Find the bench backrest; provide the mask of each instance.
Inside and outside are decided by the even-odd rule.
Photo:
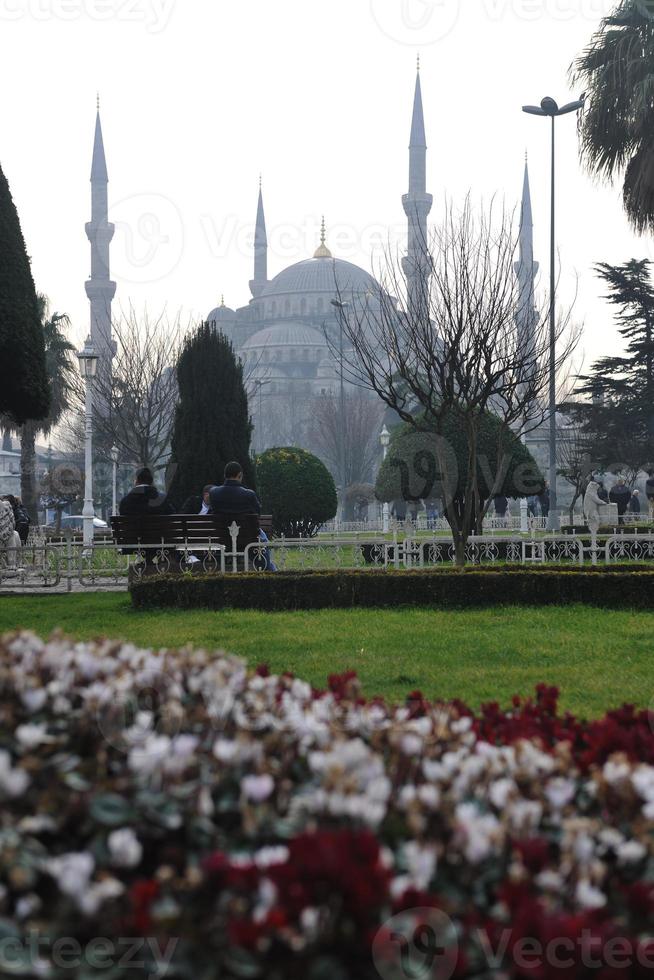
[[[232,548],[232,539],[228,528],[235,522],[238,526],[237,551],[242,552],[248,545],[257,542],[260,528],[271,537],[272,521],[271,516],[245,514],[169,515],[144,515],[115,516],[110,519],[115,542],[120,545],[156,545],[161,544],[183,546],[201,546],[211,542],[223,545],[230,552]]]

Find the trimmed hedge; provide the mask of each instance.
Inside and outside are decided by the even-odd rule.
[[[471,569],[462,571],[424,570],[318,571],[189,576],[153,576],[130,584],[132,603],[138,609],[165,608],[254,609],[273,611],[363,607],[424,606],[460,608],[501,605],[559,605],[581,603],[603,607],[654,609],[654,571],[641,566],[626,569],[608,566],[575,571],[568,568],[552,568],[506,571]]]

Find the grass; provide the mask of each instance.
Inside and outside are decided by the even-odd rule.
[[[490,699],[506,703],[514,693],[526,695],[541,681],[561,687],[563,707],[583,717],[597,716],[628,701],[644,708],[654,704],[653,613],[601,610],[585,606],[458,611],[422,610],[346,610],[282,613],[187,611],[173,610],[142,613],[133,610],[127,594],[102,594],[47,596],[3,596],[0,600],[0,631],[29,627],[45,638],[57,626],[78,640],[107,635],[150,647],[193,645],[226,650],[244,656],[253,665],[266,661],[274,672],[289,670],[322,687],[328,674],[354,668],[360,674],[366,695],[380,695],[399,701],[417,687],[430,697],[460,697],[475,706]]]

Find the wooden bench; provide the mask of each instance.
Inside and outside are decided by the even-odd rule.
[[[232,553],[233,541],[229,528],[234,522],[239,528],[235,550],[241,554],[249,544],[259,541],[259,531],[263,530],[268,537],[272,537],[272,517],[268,515],[245,514],[169,515],[146,515],[111,516],[111,526],[115,543],[120,546],[124,554],[134,553],[137,545],[150,546],[145,553],[145,564],[151,567],[157,554],[156,547],[163,546],[168,558],[177,551],[197,553],[208,550],[209,546],[223,545],[227,552]]]

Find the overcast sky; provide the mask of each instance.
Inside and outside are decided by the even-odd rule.
[[[224,297],[230,307],[247,303],[258,176],[262,172],[269,240],[269,276],[313,253],[323,212],[333,253],[370,269],[374,245],[405,230],[401,196],[407,190],[409,129],[417,52],[420,56],[428,146],[428,188],[435,198],[431,219],[438,220],[446,195],[459,201],[469,188],[478,199],[497,192],[516,204],[521,188],[525,149],[529,151],[537,257],[547,275],[549,223],[548,124],[521,113],[520,107],[550,94],[562,104],[580,93],[570,90],[567,69],[614,3],[605,0],[215,0],[0,0],[0,158],[19,212],[37,287],[49,295],[53,308],[71,314],[75,342],[88,333],[89,313],[83,284],[90,271],[90,252],[83,225],[90,217],[90,170],[96,94],[99,90],[110,183],[110,216],[117,226],[112,251],[112,275],[118,283],[115,311],[120,303],[202,317]],[[631,233],[621,208],[620,189],[596,185],[579,167],[574,117],[565,117],[558,123],[558,239],[563,297],[571,298],[578,280],[577,318],[585,322],[585,361],[619,348],[615,328],[592,264],[652,256],[651,241]]]

